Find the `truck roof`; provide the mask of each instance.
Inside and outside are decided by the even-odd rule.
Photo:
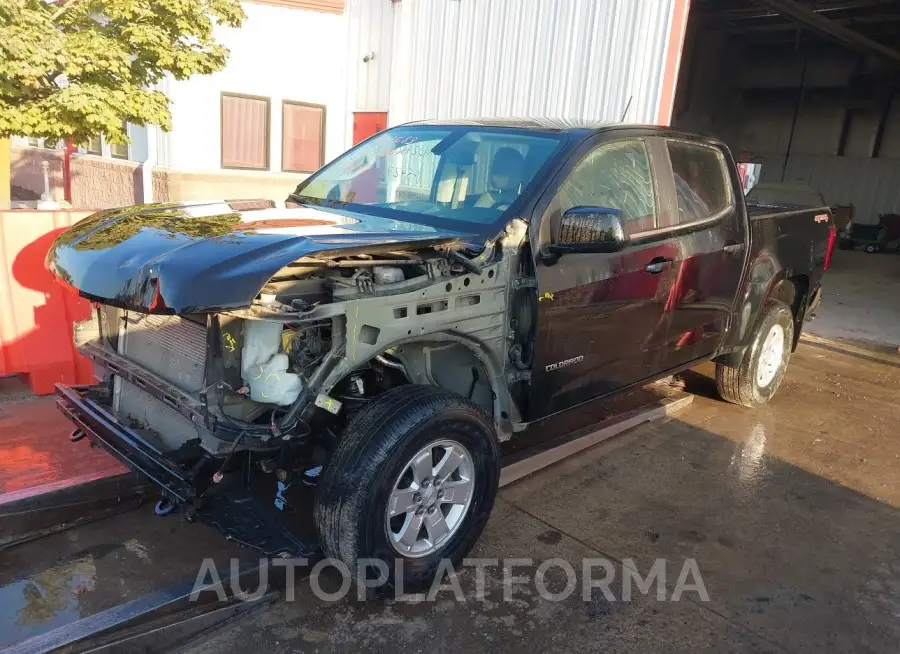
[[[581,136],[602,131],[613,130],[635,130],[663,132],[670,136],[675,135],[683,135],[695,138],[700,137],[706,139],[711,138],[705,135],[689,132],[656,125],[594,121],[587,121],[579,119],[551,118],[499,117],[475,118],[441,119],[414,121],[406,124],[411,125],[460,126],[504,127],[529,130],[561,132]]]
[[[584,121],[576,119],[550,118],[500,117],[492,117],[488,118],[469,118],[428,120],[416,121],[410,124],[427,125],[460,126],[510,127],[510,128],[558,131],[574,131],[595,130],[608,127],[618,126],[617,124],[594,121]]]

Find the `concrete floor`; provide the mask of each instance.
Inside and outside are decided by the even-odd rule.
[[[474,600],[475,574],[469,569],[459,576],[468,600],[459,604],[448,591],[433,603],[411,604],[393,601],[325,603],[302,591],[293,602],[282,601],[254,622],[217,635],[195,650],[199,653],[320,651],[325,652],[561,651],[898,652],[900,642],[900,356],[848,354],[803,343],[793,359],[785,384],[771,405],[759,410],[744,409],[715,400],[708,367],[686,375],[687,387],[698,394],[694,404],[672,421],[644,426],[502,490],[485,533],[472,556],[496,558],[566,559],[578,570],[584,557],[602,557],[617,563],[629,557],[644,576],[655,558],[667,559],[669,598],[685,557],[695,558],[710,599],[706,603],[689,591],[677,603],[635,593],[631,602],[605,600],[598,590],[585,602],[579,588],[568,600],[557,603],[541,599],[533,582],[517,588],[511,602],[503,601],[502,583],[495,568],[487,580],[487,602]]]
[[[846,251],[835,249],[832,262],[826,275],[823,303],[817,312],[816,319],[808,324],[805,332],[830,339],[862,341],[870,344],[887,346],[896,351],[900,344],[900,255],[889,253],[868,254],[861,250]]]
[[[542,600],[532,577],[505,602],[500,567],[489,569],[486,601],[477,600],[475,573],[467,568],[459,576],[466,602],[457,602],[445,591],[432,603],[320,601],[301,580],[295,601],[279,601],[270,611],[207,640],[193,651],[202,654],[235,652],[482,651],[655,651],[775,652],[838,651],[897,653],[900,643],[900,356],[845,346],[803,343],[793,359],[784,385],[770,407],[753,411],[716,400],[708,365],[680,380],[697,396],[692,405],[669,422],[646,425],[503,489],[487,528],[472,556],[500,559],[525,558],[534,562],[515,571],[526,575],[546,559],[564,559],[579,571],[584,558],[605,558],[616,567],[612,602],[596,590],[584,601],[580,584],[565,602]],[[212,557],[226,570],[228,557],[252,558],[252,552],[231,546],[213,529],[174,518],[156,519],[147,507],[0,552],[0,647],[195,576],[204,557]],[[48,398],[14,398],[0,403],[0,488],[7,496],[28,494],[37,484],[120,470],[108,457],[82,443],[65,445],[68,427]],[[689,590],[677,603],[634,592],[632,601],[622,601],[622,562],[628,558],[643,577],[659,557],[667,562],[665,597],[670,599],[686,557],[695,559],[710,601]],[[563,587],[558,568],[550,569],[547,585],[555,592]],[[567,429],[580,421],[575,415],[546,429]],[[12,442],[8,436],[25,432],[49,436]]]

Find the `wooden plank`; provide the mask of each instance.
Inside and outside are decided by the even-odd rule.
[[[500,486],[502,487],[549,466],[632,428],[644,423],[666,418],[687,407],[693,401],[694,395],[685,392],[681,392],[672,396],[617,416],[589,428],[588,433],[581,432],[556,439],[539,448],[533,448],[517,453],[505,461],[500,476]]]
[[[254,3],[285,7],[310,11],[317,11],[325,13],[342,14],[345,8],[345,0],[247,0]]]

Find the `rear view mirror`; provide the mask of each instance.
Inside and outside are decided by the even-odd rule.
[[[624,248],[627,242],[622,222],[622,211],[614,208],[593,206],[581,206],[569,209],[559,219],[558,227],[554,231],[554,242],[546,247],[547,253],[559,255],[567,253],[592,253],[615,252]]]

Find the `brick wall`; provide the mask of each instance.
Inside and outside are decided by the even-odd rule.
[[[303,174],[272,172],[225,170],[206,172],[190,172],[172,169],[154,171],[154,177],[158,174],[166,180],[168,197],[171,201],[212,200],[262,199],[283,201],[307,175]]]
[[[63,153],[59,151],[40,148],[22,147],[10,147],[11,201],[38,201],[44,190],[43,175],[41,165],[42,161],[47,161],[50,165],[49,175],[50,179],[50,189],[55,200],[62,200],[64,195],[63,158]]]
[[[284,199],[306,175],[301,174],[227,170],[200,172],[191,172],[156,167],[153,172],[153,202],[196,200],[247,199],[261,198],[279,201]],[[74,154],[71,160],[72,182],[72,206],[78,209],[102,209],[143,203],[142,171],[139,162],[104,158],[92,155]],[[56,201],[64,200],[63,153],[59,151],[31,148],[11,148],[12,201],[34,201],[39,199],[43,189],[41,161],[50,161],[51,191]]]
[[[140,164],[136,162],[120,160],[112,160],[90,155],[73,155],[71,160],[72,182],[72,203],[73,207],[101,209],[142,203],[142,184]]]
[[[169,178],[168,171],[164,169],[154,169],[153,174],[153,202],[163,202],[174,201],[171,195],[170,190]]]
[[[72,183],[72,207],[88,209],[100,209],[138,204],[143,201],[141,168],[138,162],[103,158],[91,155],[73,154],[71,161]],[[25,147],[11,147],[11,201],[38,201],[44,189],[41,163],[47,160],[50,164],[50,188],[55,200],[60,201],[64,200],[64,176],[63,167],[64,155],[62,151]],[[154,201],[168,201],[168,181],[166,172],[154,171]]]

